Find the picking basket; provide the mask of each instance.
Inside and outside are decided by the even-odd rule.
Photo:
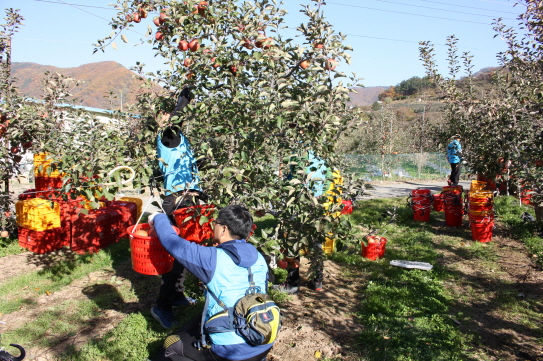
[[[34,159],[33,163],[34,167],[34,177],[42,177],[59,178],[63,176],[57,170],[53,170],[49,174],[48,169],[54,161],[53,159],[49,158],[47,153],[38,153],[34,155]]]
[[[376,260],[383,257],[385,253],[387,240],[385,237],[373,236],[366,237],[367,245],[362,241],[362,251],[361,253],[363,257],[372,260]]]
[[[478,216],[474,215],[470,215],[470,228],[472,232],[472,240],[486,243],[491,241],[492,239],[494,224],[494,214],[484,215]]]
[[[440,212],[444,211],[444,202],[443,204],[444,199],[443,194],[439,193],[438,194],[434,194],[432,195],[433,199],[433,208],[436,212]]]
[[[487,185],[487,182],[481,181],[473,180],[471,181],[470,192],[474,193],[486,189]]]
[[[174,259],[164,248],[157,237],[154,237],[134,234],[138,231],[141,230],[149,231],[150,225],[146,223],[142,223],[128,227],[127,231],[130,238],[131,255],[133,268],[136,272],[147,275],[159,275],[169,272],[173,267]],[[172,226],[175,232],[179,235],[179,228]]]

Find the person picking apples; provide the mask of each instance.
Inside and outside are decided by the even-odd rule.
[[[152,215],[150,222],[154,224],[160,242],[171,255],[204,283],[206,288],[206,303],[202,315],[197,316],[180,330],[172,335],[168,336],[164,342],[164,356],[171,360],[188,361],[216,361],[220,360],[257,361],[265,360],[274,343],[276,335],[267,342],[255,344],[242,335],[244,334],[225,322],[231,317],[219,317],[223,313],[223,306],[232,307],[237,304],[238,300],[247,294],[249,285],[258,289],[258,294],[267,294],[270,273],[265,259],[252,244],[246,241],[252,231],[253,219],[248,209],[241,205],[228,205],[220,210],[213,226],[213,242],[219,244],[215,247],[207,247],[187,241],[173,232],[165,214],[157,213]],[[267,322],[279,322],[276,318],[264,312],[259,316]],[[203,326],[199,325],[201,319]]]
[[[184,136],[179,127],[173,126],[167,126],[157,137],[157,158],[164,160],[159,162],[159,166],[162,176],[165,195],[162,206],[171,223],[175,223],[172,213],[179,208],[196,205],[200,199],[205,200],[205,196],[198,185],[199,179],[197,165],[188,139]],[[172,308],[176,306],[194,305],[195,300],[185,295],[184,283],[186,272],[185,267],[176,260],[171,271],[162,275],[161,285],[156,305],[151,308],[151,314],[163,327],[169,329],[179,325],[174,316]],[[179,113],[192,99],[189,89],[185,88],[180,95],[173,114]],[[164,126],[172,114],[162,114],[161,124],[158,126]]]

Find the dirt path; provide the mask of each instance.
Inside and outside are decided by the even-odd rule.
[[[441,180],[435,181],[414,181],[390,182],[384,182],[376,181],[371,183],[372,188],[368,189],[364,195],[360,197],[361,200],[370,199],[405,197],[407,198],[411,191],[419,188],[424,189],[429,189],[433,192],[440,192],[445,185],[446,187],[446,181]],[[458,185],[462,185],[466,190],[470,188],[471,181],[461,181]]]
[[[346,269],[331,261],[325,261],[325,272],[324,291],[318,292],[302,286],[298,295],[292,297],[292,301],[283,306],[284,324],[278,339],[270,355],[269,360],[300,361],[313,360],[317,351],[324,357],[340,357],[344,360],[358,360],[346,346],[352,343],[362,326],[355,321],[355,314],[358,310],[360,302],[359,290],[361,286],[359,272],[345,274]],[[305,274],[308,264],[306,259],[302,259],[301,274]]]

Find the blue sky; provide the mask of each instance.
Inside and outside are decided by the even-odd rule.
[[[442,73],[446,72],[446,49],[444,45],[448,35],[455,35],[459,40],[459,51],[469,51],[474,57],[473,64],[476,71],[482,68],[497,65],[496,54],[505,49],[505,43],[498,37],[494,38],[495,33],[492,28],[492,20],[501,16],[510,27],[518,24],[516,17],[525,10],[522,5],[514,6],[514,1],[502,0],[333,0],[328,2],[324,8],[327,19],[340,31],[348,35],[346,43],[353,46],[351,66],[343,65],[341,71],[350,73],[355,72],[365,86],[385,86],[394,85],[413,76],[424,76],[424,70],[418,56],[418,41],[428,40],[436,44],[438,64]],[[126,32],[130,44],[118,44],[118,51],[110,48],[104,53],[99,52],[93,55],[93,42],[110,34],[109,20],[117,14],[108,4],[116,0],[1,0],[1,9],[10,8],[21,9],[25,24],[13,40],[12,62],[31,62],[63,68],[74,67],[87,63],[110,60],[118,62],[128,68],[138,61],[147,64],[146,70],[153,71],[163,67],[163,61],[155,57],[149,45],[133,46],[145,31],[152,17],[143,20],[133,32]],[[315,3],[308,0],[285,0],[283,7],[290,12],[286,19],[289,26],[296,26],[303,21],[299,4]]]

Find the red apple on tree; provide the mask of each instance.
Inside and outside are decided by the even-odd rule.
[[[262,43],[262,48],[266,50],[270,48],[273,44],[273,39],[270,37],[269,37],[265,39],[264,40]]]
[[[178,49],[182,51],[187,51],[189,47],[189,43],[187,41],[183,40],[181,40],[178,45]]]
[[[141,6],[138,10],[138,12],[141,18],[146,18],[148,14],[147,10],[146,10],[142,7]]]
[[[137,23],[140,23],[141,22],[141,18],[139,13],[134,13],[133,16],[133,21]]]
[[[163,40],[164,36],[162,32],[158,31],[157,31],[155,35],[155,39],[158,40]]]
[[[206,1],[200,1],[198,5],[197,6],[197,10],[200,15],[204,16],[205,14],[205,12],[208,6],[208,2]]]
[[[324,44],[322,43],[315,43],[314,42],[313,47],[317,49],[322,49],[324,48]]]
[[[189,67],[193,64],[193,60],[190,58],[186,58],[183,63],[183,64],[185,67]]]
[[[262,48],[264,41],[267,39],[264,34],[259,34],[255,42],[255,46],[258,48]]]
[[[237,72],[238,70],[237,66],[233,65],[229,67],[230,72],[235,76],[237,76]]]
[[[310,63],[308,60],[305,60],[300,63],[300,67],[303,69],[307,69],[309,67]]]
[[[164,22],[164,20],[163,19],[159,17],[155,17],[153,21],[153,23],[157,26],[161,26]]]
[[[197,39],[193,39],[188,45],[189,49],[194,52],[195,51],[197,51],[200,47],[200,45]]]
[[[254,46],[251,40],[247,39],[245,39],[245,42],[241,45],[244,47],[250,50],[254,48]]]
[[[338,64],[338,62],[334,59],[328,59],[325,64],[325,68],[328,70],[334,70]]]

